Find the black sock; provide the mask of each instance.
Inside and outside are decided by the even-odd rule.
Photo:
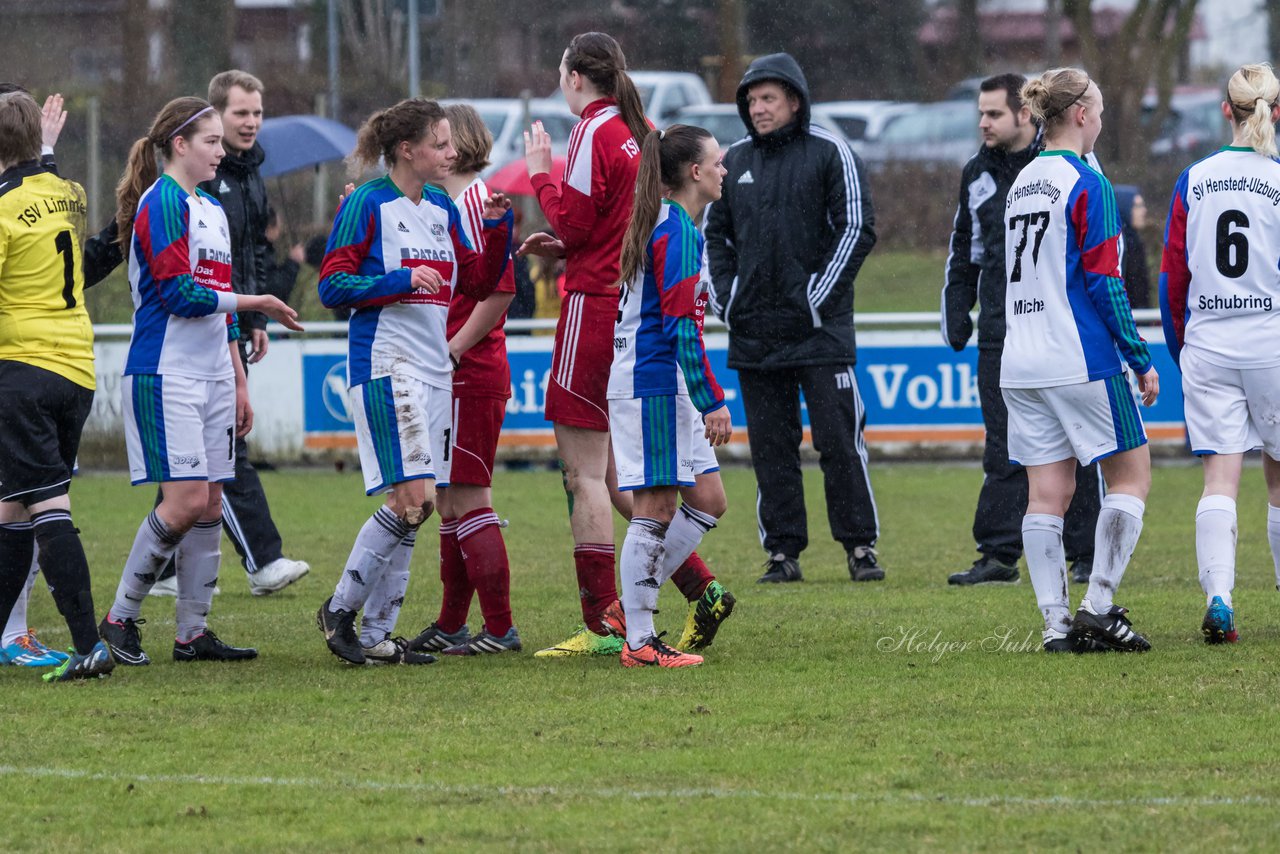
[[[0,621],[6,621],[22,593],[27,573],[19,569],[25,564],[29,572],[34,548],[34,537],[30,523],[0,524]]]
[[[78,533],[72,522],[70,510],[48,510],[32,515],[35,539],[39,546],[39,563],[59,611],[65,619],[77,652],[82,655],[89,653],[98,641],[88,564]]]

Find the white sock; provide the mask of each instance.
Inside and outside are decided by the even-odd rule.
[[[637,649],[655,633],[653,618],[657,606],[665,555],[664,539],[667,526],[652,518],[634,517],[629,525],[622,549],[620,562],[621,588],[621,601],[626,617],[627,642],[632,649]]]
[[[384,504],[366,521],[358,535],[338,583],[331,604],[331,611],[344,610],[360,611],[374,588],[389,564],[392,554],[413,530]]]
[[[220,568],[221,553],[222,519],[197,522],[188,532],[177,549],[175,565],[178,592],[176,607],[176,640],[181,643],[188,643],[205,632]]]
[[[1268,505],[1267,522],[1267,533],[1275,568],[1277,589],[1280,590],[1280,508]]]
[[[173,533],[153,510],[141,524],[126,562],[113,604],[108,613],[108,618],[118,622],[125,619],[135,619],[139,617],[142,603],[163,568],[174,554],[184,535]]]
[[[390,556],[388,565],[367,599],[361,623],[360,640],[363,647],[371,647],[390,637],[394,631],[400,611],[404,602],[410,575],[410,565],[416,538],[416,532],[410,532]]]
[[[1119,493],[1111,493],[1104,497],[1096,526],[1094,565],[1082,607],[1087,603],[1093,614],[1104,614],[1111,608],[1115,591],[1120,583],[1137,543],[1143,526],[1144,502],[1135,496]]]
[[[665,538],[665,555],[660,582],[665,583],[689,557],[698,546],[705,535],[716,526],[717,521],[715,517],[682,503],[667,530]]]
[[[31,568],[23,590],[11,611],[0,638],[0,646],[9,646],[28,633],[27,609],[28,603],[35,579],[39,569],[37,557],[38,552],[33,557]]]
[[[1062,534],[1064,521],[1062,517],[1045,514],[1028,514],[1023,518],[1022,533],[1025,555],[1038,606],[1043,616],[1046,631],[1063,634],[1069,630],[1071,621],[1068,592],[1068,580]]]
[[[1234,587],[1237,537],[1237,507],[1235,499],[1222,495],[1210,495],[1200,499],[1195,516],[1196,538],[1196,551],[1200,582],[1206,595],[1206,604],[1211,603],[1213,596],[1220,596],[1229,608],[1232,604],[1231,594]]]

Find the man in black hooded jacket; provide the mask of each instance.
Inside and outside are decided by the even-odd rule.
[[[763,545],[769,556],[761,582],[800,581],[798,557],[808,542],[799,449],[801,441],[800,392],[804,395],[824,481],[828,517],[833,537],[847,549],[849,573],[855,582],[884,579],[874,549],[879,530],[863,438],[865,411],[854,376],[855,346],[853,319],[854,278],[875,242],[872,202],[860,160],[839,137],[810,124],[809,90],[803,72],[791,55],[780,53],[759,58],[750,65],[737,91],[738,111],[750,135],[726,152],[723,197],[710,208],[706,223],[707,251],[713,286],[713,308],[729,328],[728,365],[738,371],[758,489],[757,510]]]

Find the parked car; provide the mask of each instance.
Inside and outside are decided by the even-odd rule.
[[[1223,92],[1216,90],[1174,92],[1170,100],[1170,111],[1159,130],[1150,128],[1156,105],[1155,93],[1148,93],[1143,102],[1143,120],[1148,137],[1152,139],[1150,150],[1152,157],[1167,157],[1188,162],[1204,156],[1231,141],[1231,131],[1221,112],[1221,104],[1224,99]]]
[[[857,152],[862,153],[865,144],[875,140],[894,117],[913,111],[919,105],[900,102],[874,101],[844,101],[815,103],[812,108],[814,119],[839,132]]]
[[[685,107],[712,104],[712,97],[704,81],[698,75],[687,72],[657,71],[630,71],[629,74],[638,89],[646,114],[657,127],[662,128],[675,122],[680,110]]]
[[[873,170],[891,162],[908,162],[926,164],[962,165],[977,151],[980,144],[977,111],[973,103],[956,100],[917,105],[890,118],[874,140],[865,144],[860,154]]]
[[[723,151],[735,142],[746,136],[746,130],[736,104],[715,103],[682,108],[672,122],[697,126],[704,128],[714,136]]]
[[[520,98],[460,99],[443,99],[442,104],[465,103],[475,108],[494,137],[494,145],[490,159],[492,164],[484,174],[489,174],[513,160],[524,157],[523,131],[534,121],[541,121],[552,141],[553,155],[565,156],[571,130],[578,120],[558,95],[555,99],[530,99],[527,103]]]

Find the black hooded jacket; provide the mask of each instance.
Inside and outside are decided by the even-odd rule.
[[[235,293],[252,295],[263,294],[266,278],[268,245],[266,235],[268,208],[266,188],[260,173],[265,154],[260,144],[256,142],[253,147],[242,154],[228,150],[220,163],[215,178],[199,185],[201,189],[213,196],[223,207],[229,225],[232,260],[232,286]],[[257,312],[240,312],[239,316],[242,337],[247,338],[251,329],[265,329],[267,317]]]
[[[809,90],[802,70],[790,55],[782,53],[761,57],[750,64],[737,91],[738,109],[750,135],[727,150],[723,197],[709,208],[706,225],[707,250],[713,286],[711,307],[730,327],[729,367],[767,369],[834,364],[853,365],[856,350],[853,323],[854,278],[875,242],[873,207],[862,163],[843,141],[823,128],[811,127]],[[767,81],[782,81],[799,95],[800,105],[795,122],[762,136],[755,132],[747,108],[747,92],[752,85]]]

